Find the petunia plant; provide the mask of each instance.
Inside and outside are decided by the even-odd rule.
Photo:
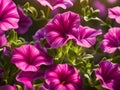
[[[119,0],[0,0],[0,90],[120,90],[120,29],[120,5]]]

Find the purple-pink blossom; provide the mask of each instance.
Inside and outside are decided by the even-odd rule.
[[[67,64],[57,64],[59,65],[55,65],[51,66],[47,71],[46,69],[45,76],[45,85],[40,88],[39,90],[82,90],[82,80],[79,73],[76,68]]]
[[[77,14],[73,12],[69,11],[67,12],[66,12],[62,14],[58,14],[50,21],[48,23],[45,27],[45,36],[48,42],[51,46],[51,47],[56,48],[66,45],[67,41],[71,39],[74,39],[74,36],[72,35],[75,31],[74,32],[74,28],[78,28],[80,23],[80,16]]]
[[[119,69],[118,64],[114,64],[108,60],[104,61],[101,61],[99,64],[99,68],[94,70],[96,71],[95,72],[96,76],[100,82],[100,83],[102,87],[107,89],[110,90],[120,90],[120,67]]]
[[[114,28],[110,28],[109,30],[104,36],[103,40],[101,41],[101,45],[100,45],[102,50],[105,52],[110,54],[115,52],[117,49],[120,50],[120,28],[118,27],[112,27]]]
[[[115,6],[117,7],[109,8],[108,11],[108,17],[112,19],[115,19],[117,23],[119,23],[120,25],[120,6]]]
[[[32,24],[32,20],[30,19],[31,18],[26,15],[21,7],[19,7],[17,8],[18,12],[18,13],[20,17],[20,19],[18,23],[19,27],[16,29],[15,29],[19,34],[23,34],[27,32],[29,28]]]
[[[49,55],[48,57],[48,54],[42,51],[37,49],[35,46],[29,44],[27,45],[23,45],[19,47],[14,49],[12,55],[13,53],[12,58],[12,60],[11,60],[13,64],[14,64],[20,69],[23,71],[37,71],[41,65],[48,65],[52,64],[52,59]]]
[[[51,10],[54,10],[58,8],[62,8],[65,9],[74,5],[72,4],[77,0],[37,0],[40,4],[44,6],[48,6]]]
[[[17,8],[14,2],[12,1],[14,0],[0,0],[0,30],[6,31],[13,28],[14,29],[18,28],[19,14],[18,16]]]
[[[29,72],[20,71],[16,77],[16,80],[19,82],[23,83],[25,88],[34,89],[33,82],[33,81],[38,79],[43,78],[44,74],[44,72],[39,70],[40,71],[35,72],[27,71]]]
[[[76,43],[80,46],[84,47],[89,48],[95,44],[96,40],[96,38],[97,36],[102,34],[102,31],[100,30],[96,30],[96,29],[85,26],[79,26],[78,30],[77,30],[75,34],[74,32],[74,36],[76,37]]]

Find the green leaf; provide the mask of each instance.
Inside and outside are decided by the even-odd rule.
[[[28,16],[30,14],[33,18],[37,18],[38,16],[38,12],[36,8],[32,6],[31,6],[29,2],[26,2],[23,7],[23,9]]]
[[[90,59],[94,57],[92,54],[87,54],[84,58],[83,56],[83,60]]]
[[[30,7],[30,3],[28,2],[26,2],[23,7],[26,8]]]
[[[24,90],[21,88],[23,87],[19,85],[15,85],[17,86],[17,90]]]
[[[36,8],[35,8],[31,6],[26,9],[33,15],[33,17],[37,18],[36,17],[38,16],[38,12],[37,12]]]
[[[16,42],[18,38],[17,34],[18,33],[14,31],[16,30],[10,30],[9,34],[7,40],[8,38],[8,42],[12,42],[15,41]]]

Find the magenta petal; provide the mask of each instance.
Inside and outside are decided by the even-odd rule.
[[[0,30],[6,31],[13,28],[15,29],[19,27],[18,26],[19,17],[15,3],[11,0],[0,0],[0,7],[1,5],[0,12]]]
[[[33,39],[38,40],[45,38],[45,35],[44,28],[40,29],[35,33],[35,35],[33,37]]]
[[[80,26],[78,29],[79,30],[75,33],[74,34],[75,38],[76,36],[76,40],[75,40],[77,44],[83,47],[89,48],[95,44],[96,40],[96,38],[97,36],[102,34],[102,31],[101,30],[97,30],[93,29],[94,28]]]
[[[105,52],[110,54],[113,53],[118,49],[119,49],[120,45],[120,28],[118,27],[112,27],[114,28],[110,28],[108,32],[104,35],[104,38],[101,42],[101,49]]]
[[[4,34],[0,36],[0,47],[5,45],[6,43],[7,45],[7,39],[5,35]]]
[[[50,67],[46,72],[45,75],[45,80],[46,86],[44,88],[46,87],[48,90],[82,90],[82,81],[80,76],[78,72],[74,67],[67,64],[60,64],[51,66]],[[70,88],[72,89],[69,89]]]
[[[80,18],[78,14],[68,11],[69,12],[66,12],[62,14],[58,14],[49,22],[48,23],[45,27],[45,32],[46,38],[48,42],[51,46],[51,47],[56,48],[63,46],[67,43],[68,40],[73,39],[74,39],[74,36],[72,35],[74,31],[74,28],[78,28],[80,23]]]
[[[119,10],[120,12],[120,7],[118,6],[111,8],[108,9],[108,17],[112,19],[115,19],[117,23],[119,23],[120,25],[120,14]]]
[[[43,78],[44,73],[42,72],[44,71],[31,72],[30,71],[28,72],[20,71],[22,72],[18,73],[17,77],[16,75],[16,80],[19,82],[23,83],[26,88],[33,88],[33,80],[34,80],[38,79]]]
[[[37,71],[41,65],[48,65],[52,64],[52,58],[42,51],[39,50],[34,46],[27,44],[29,45],[23,45],[19,47],[14,49],[13,52],[12,60],[11,60],[13,64],[14,64],[20,69],[23,71]]]
[[[18,23],[19,27],[16,29],[15,29],[19,34],[23,34],[26,33],[29,28],[32,24],[32,22],[31,18],[26,15],[25,14],[21,7],[19,7],[17,8],[20,18],[20,19]]]
[[[102,86],[103,87],[110,90],[119,90],[120,88],[120,76],[119,78],[120,74],[120,70],[118,66],[118,64],[114,64],[111,62],[107,60],[108,61],[101,61],[99,64],[99,68],[94,70],[96,71],[95,72],[96,76],[99,80]]]
[[[0,90],[18,90],[14,87],[16,86],[7,85],[3,85],[5,86],[0,86]]]
[[[50,7],[52,11],[53,10],[54,10],[58,8],[62,8],[65,9],[74,5],[72,4],[77,0],[37,0],[41,5]]]

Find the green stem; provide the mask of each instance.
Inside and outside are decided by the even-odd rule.
[[[71,47],[72,43],[72,41],[69,41],[65,47],[62,47],[62,52],[63,56],[60,62],[61,63],[63,63],[64,60],[68,61],[69,59],[69,51]]]
[[[50,11],[51,11],[49,7],[47,7],[47,10],[46,17],[49,18]]]
[[[108,24],[101,19],[97,17],[94,19],[97,20],[101,22],[103,24],[111,28],[112,26],[109,24]]]

